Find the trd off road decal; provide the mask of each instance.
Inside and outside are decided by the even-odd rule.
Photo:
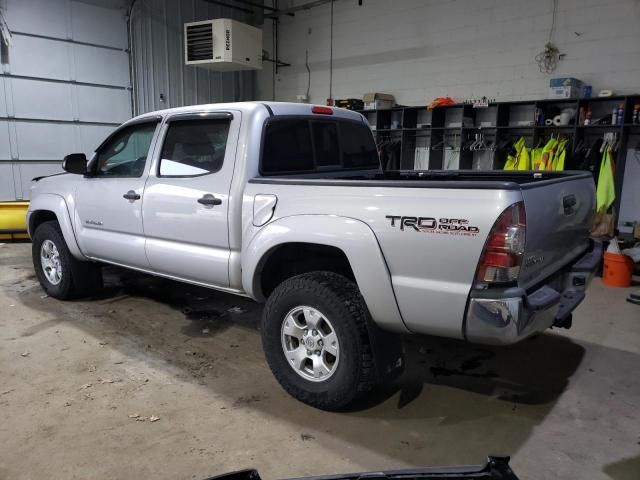
[[[479,232],[479,228],[475,226],[470,225],[467,219],[443,218],[404,216],[388,215],[384,218],[390,219],[391,227],[398,227],[402,232],[406,229],[410,230],[412,229],[418,232],[429,233],[468,236],[476,236]]]

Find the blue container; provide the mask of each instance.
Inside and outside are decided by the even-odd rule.
[[[592,86],[590,85],[584,85],[582,89],[582,98],[591,98],[592,90]]]

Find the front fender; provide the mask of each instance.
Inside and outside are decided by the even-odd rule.
[[[72,225],[70,214],[66,203],[63,197],[55,194],[45,193],[36,195],[31,201],[27,213],[27,225],[30,237],[33,237],[34,232],[31,223],[31,217],[33,213],[40,210],[53,212],[56,216],[66,243],[72,255],[79,259],[86,259],[79,248]]]
[[[282,218],[270,223],[258,231],[244,250],[242,257],[242,279],[244,290],[255,299],[265,300],[261,290],[258,269],[262,261],[271,250],[283,244],[299,242],[330,246],[340,249],[347,257],[359,288],[374,321],[382,328],[404,333],[408,332],[400,314],[392,286],[390,274],[385,260],[373,231],[363,222],[354,219],[332,215],[299,215]]]

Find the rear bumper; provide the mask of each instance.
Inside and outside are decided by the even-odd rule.
[[[523,289],[515,287],[502,290],[478,290],[471,293],[464,326],[464,334],[466,339],[473,343],[498,345],[513,344],[535,333],[543,331],[554,325],[561,326],[567,324],[571,317],[571,313],[585,297],[585,290],[598,269],[602,256],[602,242],[594,242],[591,250],[577,259],[551,280],[531,293],[526,293]]]

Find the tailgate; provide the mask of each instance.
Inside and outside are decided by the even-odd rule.
[[[590,246],[589,234],[595,206],[595,186],[590,174],[576,171],[576,175],[522,185],[522,191],[526,212],[526,248],[518,284],[523,288],[528,288],[550,276],[572,261]]]

